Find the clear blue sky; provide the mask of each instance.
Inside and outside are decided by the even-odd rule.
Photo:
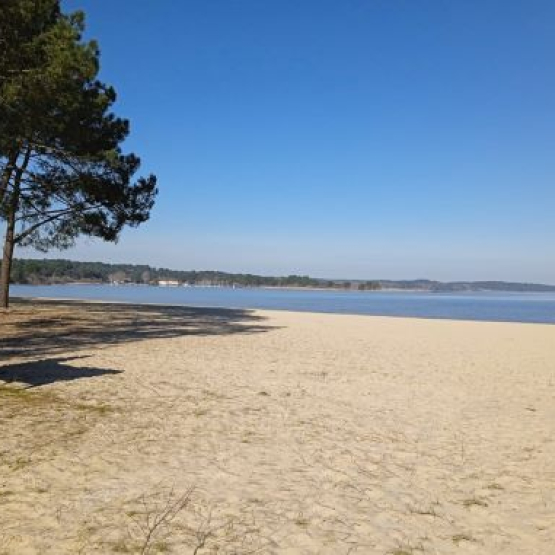
[[[86,240],[62,255],[77,259],[139,262],[182,269],[216,269],[271,274],[306,273],[315,276],[369,278],[503,279],[555,283],[555,3],[551,0],[383,1],[361,0],[112,0],[66,0],[65,10],[85,9],[88,36],[99,40],[102,53],[102,79],[114,85],[119,95],[117,113],[130,118],[133,132],[126,146],[141,155],[144,170],[159,176],[160,195],[150,222],[138,230],[126,231],[117,247]]]

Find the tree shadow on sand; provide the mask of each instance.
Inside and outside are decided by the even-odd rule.
[[[89,349],[96,349],[128,342],[188,336],[201,336],[260,333],[278,328],[262,324],[265,319],[251,310],[105,303],[90,303],[75,301],[41,301],[17,300],[12,311],[0,315],[0,361],[5,361],[11,357],[35,359]]]
[[[26,384],[28,388],[37,387],[63,381],[70,381],[85,378],[89,378],[107,375],[119,374],[123,371],[90,367],[76,367],[65,363],[73,360],[87,358],[86,356],[79,356],[77,357],[55,358],[36,361],[31,361],[15,364],[9,364],[4,366],[0,366],[0,381],[7,383],[17,382]]]

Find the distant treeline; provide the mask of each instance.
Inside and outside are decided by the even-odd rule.
[[[509,292],[555,292],[555,286],[531,283],[509,282],[499,281],[443,282],[421,279],[423,280],[403,280],[399,281],[387,280],[380,280],[378,281],[383,289],[417,290],[421,291],[438,292],[502,291]]]
[[[216,271],[181,271],[164,268],[154,268],[147,265],[111,264],[96,262],[82,262],[60,259],[14,259],[11,277],[12,283],[31,284],[96,283],[124,283],[157,284],[159,280],[168,281],[176,281],[181,284],[250,287],[287,287],[332,288],[367,290],[380,289],[380,283],[373,281],[361,281],[353,282],[341,280],[326,280],[312,278],[308,276],[294,275],[279,277],[272,277],[249,274],[238,274]]]
[[[111,264],[96,262],[82,262],[60,259],[14,259],[11,278],[12,283],[25,284],[101,283],[132,283],[156,285],[160,281],[175,281],[181,284],[250,287],[294,287],[366,290],[413,290],[435,292],[494,291],[531,292],[555,292],[555,286],[538,284],[495,281],[461,282],[443,282],[428,280],[331,280],[298,275],[275,277],[250,274],[239,274],[216,271],[181,271],[164,268],[155,268],[147,265]]]

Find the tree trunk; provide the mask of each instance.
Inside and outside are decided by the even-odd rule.
[[[22,177],[27,168],[31,154],[31,148],[29,145],[23,161],[20,167],[17,167],[14,178],[13,187],[6,211],[5,215],[7,222],[6,232],[3,251],[2,266],[0,270],[0,309],[7,309],[9,306],[9,291],[11,271],[15,241],[15,227],[20,198],[20,187]]]
[[[9,306],[9,292],[11,269],[13,257],[14,245],[15,221],[15,210],[10,209],[7,218],[6,236],[5,237],[2,262],[0,273],[0,308],[7,309]]]
[[[16,168],[16,164],[18,156],[18,150],[14,150],[9,153],[8,157],[8,161],[5,167],[4,171],[0,180],[0,209],[2,206],[8,189],[8,185],[11,178],[13,172]]]

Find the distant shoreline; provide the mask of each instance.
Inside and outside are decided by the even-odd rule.
[[[245,273],[236,273],[214,270],[179,270],[153,267],[146,265],[75,261],[63,259],[14,259],[11,276],[13,283],[20,284],[54,285],[75,284],[123,284],[175,286],[183,285],[244,288],[249,287],[293,290],[372,291],[388,291],[444,293],[473,292],[555,292],[555,285],[494,280],[454,281],[447,282],[425,279],[414,279],[410,280],[325,278],[294,274],[277,276],[268,276]]]
[[[439,287],[434,289],[413,287],[383,287],[379,289],[362,289],[338,287],[299,286],[241,285],[219,284],[196,284],[162,285],[131,282],[123,283],[113,283],[102,281],[61,281],[57,282],[48,282],[30,283],[12,282],[12,285],[29,287],[58,286],[103,286],[126,287],[142,287],[168,289],[195,288],[236,289],[250,289],[296,291],[311,291],[357,293],[419,293],[442,294],[448,293],[453,294],[478,293],[555,293],[555,286],[529,284],[528,288],[523,289],[511,288],[508,284],[507,288],[488,288],[484,287],[454,288],[443,288]]]

